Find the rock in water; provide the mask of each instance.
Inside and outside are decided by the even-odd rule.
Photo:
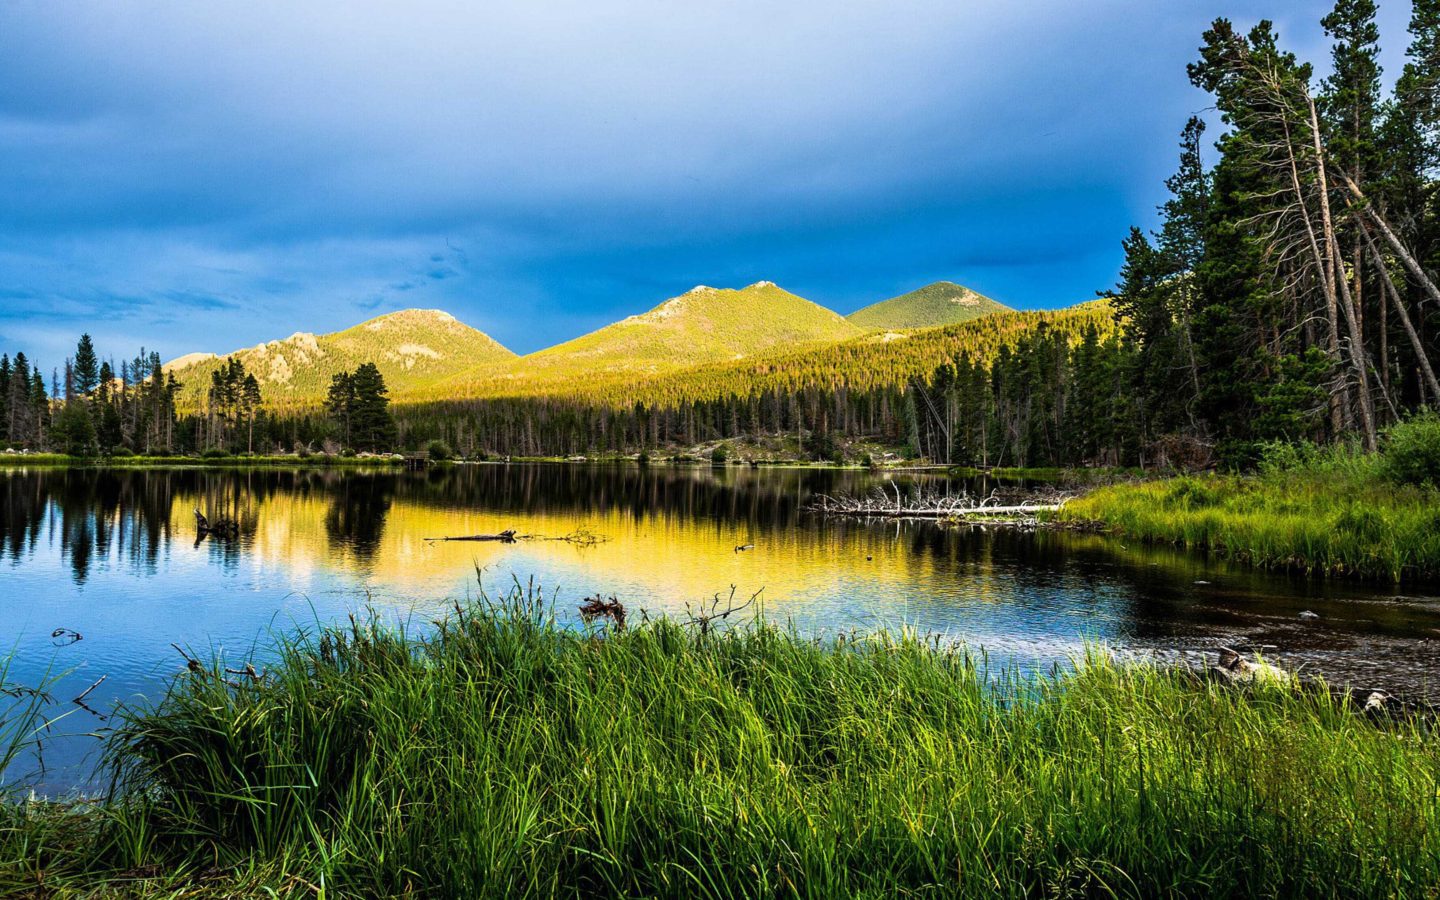
[[[1220,682],[1236,685],[1252,685],[1261,683],[1277,685],[1291,685],[1294,680],[1293,674],[1277,666],[1257,660],[1253,661],[1245,659],[1239,652],[1229,648],[1221,648],[1218,665],[1210,670]]]

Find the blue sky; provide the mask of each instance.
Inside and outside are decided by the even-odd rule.
[[[1016,307],[1067,306],[1113,283],[1127,226],[1152,223],[1185,117],[1208,106],[1184,73],[1211,18],[1274,19],[1287,45],[1322,68],[1329,47],[1317,23],[1328,3],[1237,0],[851,2],[403,2],[88,2],[9,0],[0,5],[0,346],[55,366],[87,329],[104,353],[128,357],[142,344],[169,357],[196,350],[222,352],[300,331],[326,332],[405,307],[444,308],[519,352],[533,351],[643,310],[698,283],[732,287],[766,279],[843,313],[940,278],[961,282]],[[1380,0],[1387,70],[1398,72],[1409,3]]]

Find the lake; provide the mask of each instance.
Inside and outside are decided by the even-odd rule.
[[[202,657],[221,652],[233,666],[257,653],[260,666],[272,632],[314,627],[371,609],[422,628],[459,600],[532,580],[553,598],[560,619],[579,622],[574,608],[589,595],[615,596],[632,611],[678,616],[718,595],[746,600],[759,591],[762,614],[812,634],[910,627],[986,650],[990,666],[1043,667],[1068,661],[1089,641],[1166,658],[1224,645],[1273,645],[1267,655],[1342,682],[1421,695],[1439,672],[1440,600],[1435,589],[1406,591],[1251,571],[1181,551],[1127,545],[1119,539],[1079,533],[828,519],[805,510],[813,495],[888,489],[988,492],[992,485],[937,474],[664,465],[481,464],[407,473],[392,470],[44,469],[0,471],[0,636],[14,653],[9,682],[35,685],[49,672],[64,673],[54,691],[56,711],[73,710],[22,769],[49,793],[87,787],[104,718],[68,701],[105,676],[84,702],[102,716],[117,703],[158,698],[185,660],[174,644]],[[237,537],[197,541],[195,509],[239,522]],[[508,528],[527,537],[516,543],[431,541],[438,537],[502,532]],[[590,545],[558,540],[581,528],[602,539]]]

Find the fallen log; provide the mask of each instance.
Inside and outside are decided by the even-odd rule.
[[[607,541],[608,537],[590,531],[584,528],[580,528],[568,534],[559,536],[548,536],[536,534],[520,534],[512,528],[495,534],[481,534],[461,536],[428,537],[423,539],[432,542],[465,541],[476,542],[497,542],[511,544],[523,541],[555,541],[566,542],[579,546],[591,546]]]
[[[811,511],[829,515],[871,518],[961,520],[991,521],[996,520],[1034,522],[1038,513],[1059,511],[1068,500],[1068,495],[1051,500],[1027,500],[1017,503],[1002,504],[995,493],[980,501],[968,495],[948,496],[924,495],[903,498],[897,486],[894,498],[881,489],[866,497],[818,495],[808,506]]]
[[[465,541],[482,542],[489,541],[505,543],[514,543],[518,540],[516,530],[511,529],[494,534],[480,534],[464,536],[447,536],[435,538],[426,538],[427,541]]]

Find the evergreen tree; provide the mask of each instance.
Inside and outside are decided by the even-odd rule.
[[[327,395],[326,406],[327,414],[340,433],[340,442],[342,446],[351,446],[352,428],[352,420],[355,409],[355,390],[354,379],[350,373],[341,371],[333,376]]]
[[[354,395],[351,417],[351,434],[353,445],[358,450],[380,451],[393,449],[396,443],[397,433],[396,425],[390,412],[388,392],[382,375],[374,363],[368,362],[359,366],[351,377]]]
[[[75,389],[80,394],[86,396],[93,395],[100,382],[100,374],[98,361],[90,335],[86,333],[79,339],[73,363],[73,376]]]
[[[91,414],[83,401],[76,399],[62,404],[54,419],[50,432],[50,440],[55,449],[63,453],[79,457],[85,457],[94,454],[97,445],[95,424]]]

